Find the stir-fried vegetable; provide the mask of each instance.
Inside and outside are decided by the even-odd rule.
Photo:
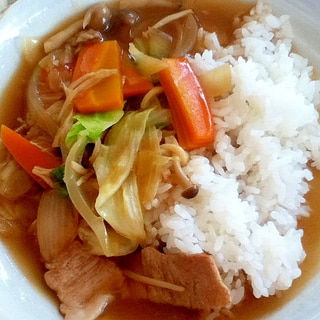
[[[27,92],[27,110],[30,117],[34,123],[51,136],[54,137],[58,130],[59,126],[57,120],[50,114],[46,108],[44,101],[48,99],[48,95],[42,96],[40,88],[40,83],[39,79],[41,78],[42,70],[39,64],[34,70],[32,74],[28,85]]]
[[[102,206],[98,208],[99,213],[118,234],[130,240],[134,244],[144,244],[146,236],[144,228],[144,223],[142,209],[140,205],[136,176],[134,172],[130,171],[128,176],[115,193],[104,202],[103,207]]]
[[[171,51],[173,46],[173,40],[172,36],[165,32],[157,28],[149,27],[147,31],[143,33],[143,36],[134,38],[134,45],[141,51],[146,54],[159,59],[169,57]]]
[[[135,166],[135,170],[137,177],[137,181],[141,203],[145,206],[151,202],[154,198],[158,189],[159,184],[161,180],[161,176],[163,165],[167,163],[168,159],[161,155],[160,147],[159,143],[162,136],[158,129],[153,126],[148,126],[141,142],[139,150],[137,156]]]
[[[176,131],[180,145],[187,150],[207,146],[213,142],[215,134],[211,111],[208,105],[201,87],[198,80],[186,58],[172,58],[166,60],[168,67],[159,72],[159,78],[171,108],[173,125]]]
[[[106,144],[102,146],[94,162],[94,166],[99,186],[99,193],[95,205],[95,209],[91,207],[91,202],[77,182],[79,175],[75,169],[75,163],[80,166],[88,138],[80,134],[77,140],[73,145],[66,160],[65,173],[65,181],[71,200],[93,232],[87,230],[83,233],[90,243],[99,243],[100,250],[107,256],[117,256],[127,254],[135,250],[138,245],[144,243],[145,235],[142,210],[140,204],[136,178],[131,173],[141,140],[144,134],[148,118],[152,110],[148,109],[142,112],[130,112],[121,120],[113,126],[107,136]],[[92,240],[94,236],[97,240]]]
[[[65,168],[64,164],[50,171],[50,175],[52,180],[53,180],[53,185],[54,189],[56,189],[61,197],[68,197],[68,193],[64,180],[64,176]]]
[[[232,84],[231,73],[229,64],[223,64],[223,65],[208,71],[202,74],[198,77],[203,90],[205,94],[208,98],[213,98],[221,96],[230,93],[232,89]]]
[[[121,186],[128,177],[133,167],[136,155],[146,128],[146,125],[151,109],[140,112],[130,112],[126,114],[122,120],[112,127],[107,137],[106,145],[102,146],[101,150],[94,163],[94,166],[99,186],[99,194],[96,200],[95,206],[100,215],[106,218],[107,222],[111,213],[108,209],[108,203],[113,195],[119,190]],[[130,219],[126,219],[126,224],[130,224]],[[117,226],[113,226],[116,230]]]
[[[138,70],[143,74],[149,76],[153,75],[157,73],[163,69],[167,67],[165,60],[156,58],[148,55],[139,50],[133,43],[129,43],[129,52],[133,58],[135,62],[135,64]]]
[[[198,28],[196,19],[193,14],[192,10],[188,9],[183,11],[177,12],[167,16],[148,28],[141,36],[134,39],[134,43],[137,47],[140,50],[144,53],[156,58],[180,57],[190,53],[196,43],[198,35],[197,32]],[[165,27],[170,24],[173,26],[174,32],[167,33]]]
[[[73,117],[76,121],[71,128],[67,135],[66,140],[66,144],[69,148],[75,143],[79,136],[85,136],[88,140],[88,142],[94,142],[99,139],[102,133],[107,129],[120,120],[124,113],[124,110],[116,110],[114,111],[104,112],[89,114],[77,114]]]
[[[1,137],[4,144],[15,160],[39,183],[42,187],[47,188],[48,184],[42,179],[37,175],[34,174],[33,171],[35,167],[39,167],[49,169],[53,169],[57,167],[61,164],[61,160],[49,153],[44,151],[39,147],[28,140],[15,131],[11,129],[4,125],[1,125]]]
[[[38,209],[37,218],[37,235],[41,254],[45,262],[49,262],[56,258],[74,239],[77,235],[78,221],[78,214],[74,208],[69,198],[63,197],[55,190],[53,189],[46,191],[42,194]]]
[[[165,17],[134,39],[128,48],[121,48],[118,41],[97,39],[75,45],[70,52],[56,53],[55,46],[47,42],[50,54],[41,62],[42,66],[37,68],[29,87],[29,97],[34,98],[39,90],[39,81],[46,73],[42,71],[63,67],[54,63],[60,55],[68,58],[63,63],[73,62],[66,79],[59,78],[57,90],[51,90],[47,106],[41,100],[27,110],[32,117],[36,114],[36,125],[53,137],[53,146],[60,148],[62,160],[58,160],[4,125],[1,132],[4,143],[15,158],[41,185],[47,186],[33,171],[35,166],[49,169],[52,184],[59,192],[46,193],[40,206],[40,216],[46,217],[44,204],[60,196],[62,191],[69,196],[58,200],[63,212],[72,203],[81,216],[78,234],[83,241],[92,246],[94,253],[110,256],[125,255],[132,252],[140,245],[145,245],[144,209],[150,206],[157,192],[162,176],[163,166],[172,162],[174,152],[165,152],[160,144],[167,144],[162,128],[174,129],[181,146],[187,150],[209,145],[213,141],[214,131],[211,112],[207,104],[199,82],[186,58],[172,58],[173,53],[183,55],[191,50],[197,37],[195,32],[197,23],[191,10],[184,10]],[[182,36],[176,41],[172,41],[174,37],[167,24],[173,24],[175,31]],[[56,254],[50,247],[43,255],[48,261]],[[47,235],[40,230],[40,243],[47,245]],[[129,99],[141,95],[140,105],[135,105],[136,99]],[[58,35],[54,42],[66,41]],[[170,108],[162,97],[166,95]],[[90,148],[91,143],[95,144],[93,153]],[[206,82],[207,73],[201,79]],[[78,24],[71,31],[78,30]],[[50,59],[57,54],[56,60]],[[34,123],[27,123],[31,128]],[[129,102],[124,110],[124,104]],[[223,94],[222,88],[218,93]]]
[[[76,121],[67,136],[66,140],[67,144],[71,149],[66,159],[64,174],[64,179],[68,193],[70,198],[82,217],[86,222],[90,228],[86,233],[86,239],[100,248],[95,248],[95,252],[109,256],[121,255],[130,252],[135,249],[137,245],[119,235],[113,230],[106,225],[104,219],[98,215],[96,211],[92,208],[92,202],[78,183],[80,175],[75,169],[75,164],[81,165],[82,160],[85,148],[88,143],[100,139],[103,132],[120,120],[124,113],[121,109],[104,113],[82,114],[75,115]]]
[[[121,236],[112,229],[107,226],[104,219],[96,213],[94,209],[92,209],[90,200],[82,189],[77,183],[79,175],[74,168],[74,163],[81,164],[84,150],[88,140],[84,137],[80,137],[72,147],[65,163],[65,180],[69,195],[74,205],[85,221],[90,228],[87,232],[86,238],[90,238],[89,244],[99,245],[99,248],[94,248],[96,253],[103,254],[107,256],[115,256],[124,255],[135,250],[138,244],[134,243],[128,239]]]
[[[127,55],[123,54],[121,64],[121,73],[123,77],[124,81],[123,86],[123,93],[124,99],[135,96],[140,95],[146,94],[150,90],[153,88],[153,84],[149,76],[144,75],[140,72],[138,70],[133,63],[128,57]]]
[[[78,57],[73,75],[73,82],[85,75],[96,71],[100,69],[105,69],[114,70],[117,72],[107,77],[91,88],[79,93],[74,100],[74,104],[77,111],[81,113],[85,113],[102,112],[122,109],[124,103],[123,99],[122,80],[120,71],[121,63],[121,51],[117,41],[113,40],[95,43],[84,46],[81,50]]]

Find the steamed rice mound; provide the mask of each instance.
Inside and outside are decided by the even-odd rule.
[[[222,274],[224,283],[231,289],[233,304],[240,302],[245,294],[245,281],[249,280],[255,297],[274,295],[279,290],[287,290],[301,273],[299,266],[306,256],[301,242],[304,230],[297,229],[297,218],[309,215],[304,196],[308,191],[308,183],[312,178],[311,165],[320,168],[320,132],[318,117],[320,83],[312,80],[312,68],[308,66],[308,61],[292,51],[292,30],[287,16],[275,17],[269,7],[259,1],[248,16],[236,20],[235,41],[225,48],[220,45],[216,34],[200,30],[199,40],[204,46],[204,52],[189,59],[198,74],[227,62],[232,66],[233,94],[218,101],[210,101],[215,117],[217,136],[213,149],[203,149],[192,152],[190,161],[183,169],[193,183],[201,186],[198,196],[190,200],[181,197],[181,187],[163,181],[158,191],[157,198],[150,204],[147,225],[150,243],[156,245],[161,241],[165,244],[164,252],[207,253],[212,254]]]

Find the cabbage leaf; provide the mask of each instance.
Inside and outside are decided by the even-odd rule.
[[[109,200],[104,203],[103,210],[100,210],[100,214],[112,227],[119,234],[135,242],[142,244],[146,237],[142,210],[140,205],[135,172],[131,172],[127,178]]]
[[[117,110],[113,111],[103,112],[88,114],[77,114],[73,117],[76,121],[71,128],[67,135],[66,140],[66,145],[70,148],[77,140],[79,136],[84,136],[88,138],[88,142],[93,142],[100,138],[100,137],[104,131],[116,123],[123,117],[124,111],[122,110]]]
[[[139,111],[127,112],[123,118],[115,125],[111,129],[107,136],[105,144],[101,148],[93,164],[96,174],[99,187],[99,193],[95,203],[95,207],[100,216],[104,218],[114,229],[118,233],[134,242],[138,242],[142,244],[145,238],[144,223],[137,186],[136,177],[131,174],[139,147],[145,132],[147,121],[152,109],[148,109],[144,111]]]
[[[154,198],[158,189],[161,179],[162,167],[169,161],[167,157],[161,155],[160,145],[160,141],[162,137],[161,131],[152,125],[147,127],[138,152],[135,163],[135,170],[137,178],[137,182],[141,203],[145,206],[149,204]]]
[[[96,174],[99,186],[99,194],[97,198],[95,206],[98,212],[104,216],[104,205],[110,198],[121,186],[128,176],[133,166],[137,152],[144,134],[147,122],[151,109],[147,109],[142,112],[127,112],[123,118],[115,125],[111,129],[107,136],[105,145],[103,145],[93,164]]]
[[[86,194],[77,183],[80,176],[73,168],[73,162],[80,164],[83,156],[83,153],[87,143],[87,139],[83,136],[78,139],[71,149],[66,160],[65,167],[65,173],[64,178],[70,198],[72,201],[75,207],[86,222],[91,231],[87,231],[87,238],[92,240],[88,243],[100,246],[92,251],[103,253],[106,257],[125,255],[137,249],[138,243],[124,237],[117,233],[105,223],[105,220],[100,216],[99,216],[91,205],[91,201],[87,199]]]
[[[143,210],[140,199],[142,189],[148,200],[152,199],[160,181],[161,167],[167,161],[161,155],[159,145],[162,133],[155,126],[152,119],[153,108],[148,108],[141,111],[131,111],[124,114],[119,113],[112,116],[110,121],[102,115],[96,123],[92,114],[88,117],[82,115],[77,117],[78,122],[73,126],[69,138],[76,139],[71,148],[66,160],[64,180],[70,197],[75,206],[87,224],[89,228],[80,228],[80,236],[93,248],[93,252],[98,252],[107,256],[119,256],[131,253],[140,245],[144,245],[146,235],[144,227]],[[84,151],[87,143],[98,138],[106,127],[106,123],[113,123],[100,148],[93,164],[99,188],[97,197],[94,204],[88,197],[83,187],[76,184],[81,175],[74,169],[74,163],[81,164]],[[138,184],[148,185],[150,190],[139,188]],[[160,117],[161,123],[164,117]]]

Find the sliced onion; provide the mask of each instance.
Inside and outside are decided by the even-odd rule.
[[[31,189],[34,184],[34,181],[28,173],[19,165],[13,159],[6,149],[2,143],[0,143],[0,195],[10,200],[15,200],[27,193]]]
[[[169,15],[162,19],[152,26],[154,28],[161,28],[166,25],[181,18],[190,14],[192,14],[193,11],[191,9],[187,9],[187,10],[182,11]]]
[[[80,19],[71,24],[70,26],[55,34],[47,40],[45,41],[44,46],[45,53],[48,53],[62,46],[62,44],[66,42],[68,40],[77,32],[82,29],[83,25],[83,23],[82,19]]]
[[[44,104],[40,96],[38,85],[40,71],[40,67],[37,67],[33,73],[28,86],[27,91],[27,106],[29,114],[34,122],[41,128],[47,132],[50,136],[54,137],[58,129],[57,123],[53,120],[51,115],[48,113],[44,107]]]
[[[78,214],[71,202],[68,198],[62,196],[55,190],[51,190],[43,193],[38,207],[37,224],[37,235],[41,254],[45,262],[49,262],[55,259],[74,239],[77,233],[78,223]]]
[[[177,30],[177,34],[175,35],[176,43],[175,41],[175,46],[171,53],[172,58],[173,57],[179,57],[183,56],[189,52],[193,49],[196,43],[198,34],[198,25],[194,15],[190,14],[188,14],[185,19],[186,19],[184,23],[182,24],[178,22],[174,22],[175,25]]]

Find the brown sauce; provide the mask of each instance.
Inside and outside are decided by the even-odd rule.
[[[232,310],[233,317],[238,320],[253,320],[274,312],[282,307],[296,296],[311,282],[313,277],[320,271],[320,263],[317,250],[320,246],[320,221],[318,217],[320,209],[320,172],[314,169],[314,179],[310,185],[310,191],[306,198],[311,209],[310,218],[302,218],[299,222],[299,227],[305,230],[303,244],[307,254],[305,261],[301,264],[302,276],[294,282],[292,288],[282,293],[280,297],[275,297],[256,299],[249,295],[246,300]],[[210,1],[194,1],[194,8],[203,26],[209,30],[218,32],[222,43],[231,40],[233,27],[232,22],[234,17],[247,11],[253,5],[246,3],[240,3],[236,0],[230,1],[220,0]],[[167,306],[160,306],[149,302],[116,300],[99,319],[128,320],[147,319],[172,319],[181,320],[198,319],[199,315],[189,310]],[[17,237],[1,239],[9,248],[13,258],[23,273],[30,279],[30,283],[37,288],[39,292],[58,305],[55,295],[47,288],[43,278],[44,267],[40,261],[38,251],[30,236],[17,232]],[[23,61],[11,81],[1,102],[2,110],[10,110],[10,112],[0,112],[0,123],[5,123],[14,126],[17,116],[21,115],[24,106],[23,93],[33,65]],[[229,317],[220,316],[221,320]]]

